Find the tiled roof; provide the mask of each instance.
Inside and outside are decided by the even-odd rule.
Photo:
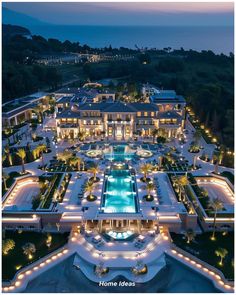
[[[183,96],[179,95],[178,96],[174,90],[160,90],[159,92],[154,94],[150,96],[150,100],[155,103],[163,102],[167,103],[170,102],[185,102],[185,100]]]
[[[72,111],[73,110],[66,110],[62,112],[57,114],[56,118],[58,119],[63,118],[78,118],[80,117],[80,113]]]
[[[80,110],[98,110],[104,112],[125,112],[134,113],[138,111],[158,111],[158,106],[152,103],[126,103],[120,102],[108,103],[105,102],[101,103],[97,103],[85,104],[80,107]]]
[[[178,119],[182,118],[181,115],[180,116],[177,112],[173,111],[167,111],[163,112],[159,112],[157,117],[160,119]]]

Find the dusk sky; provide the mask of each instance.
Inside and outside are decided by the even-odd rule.
[[[5,2],[2,6],[27,15],[48,23],[59,24],[76,25],[233,25],[233,16],[234,6],[233,2],[197,3],[182,3],[178,2],[172,3],[163,2],[129,3],[91,3],[66,2],[56,3],[51,2],[46,3],[14,2]]]

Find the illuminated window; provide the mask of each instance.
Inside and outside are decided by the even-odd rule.
[[[153,112],[151,112],[151,117],[154,117],[155,113]]]
[[[137,112],[137,116],[140,117],[141,117],[141,112]]]
[[[113,133],[112,127],[109,127],[108,132],[109,135],[112,135]]]
[[[147,117],[148,116],[148,112],[144,112],[144,116]]]

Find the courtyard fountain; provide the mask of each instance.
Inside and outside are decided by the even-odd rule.
[[[141,148],[143,147],[138,147],[136,153],[136,155],[142,158],[148,158],[152,156],[154,154],[149,150]]]

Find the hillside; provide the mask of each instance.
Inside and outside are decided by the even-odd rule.
[[[12,37],[13,36],[17,35],[26,36],[30,36],[31,34],[31,32],[27,29],[23,27],[14,25],[7,24],[9,25],[3,24],[2,27],[2,35],[3,39]]]

